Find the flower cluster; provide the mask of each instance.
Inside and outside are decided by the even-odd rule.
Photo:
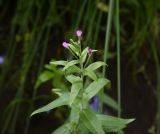
[[[80,30],[77,30],[76,32],[76,36],[80,39],[82,37],[82,33],[84,33]],[[63,47],[65,48],[69,48],[69,42],[68,44],[65,40],[62,44]],[[92,49],[90,48],[88,48],[88,53],[90,57],[92,54]],[[78,44],[79,44],[79,43],[78,42]]]

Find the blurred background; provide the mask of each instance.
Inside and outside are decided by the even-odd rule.
[[[104,60],[104,53],[107,53],[106,60],[108,66],[106,70],[106,76],[111,82],[111,88],[105,91],[108,97],[112,97],[115,101],[106,99],[105,109],[108,114],[117,116],[117,81],[121,81],[121,114],[123,118],[135,118],[137,119],[124,130],[126,134],[160,134],[160,37],[160,0],[120,0],[119,15],[121,23],[117,23],[116,14],[116,0],[30,0],[0,0],[0,134],[50,134],[56,128],[64,122],[69,113],[69,109],[64,107],[34,116],[35,117],[29,118],[32,111],[46,104],[57,97],[51,92],[52,86],[56,86],[62,84],[63,78],[62,73],[55,69],[49,70],[56,75],[51,76],[47,75],[39,75],[44,71],[45,65],[52,59],[67,59],[68,53],[63,48],[61,43],[65,40],[67,41],[71,38],[75,39],[75,31],[80,28],[83,32],[83,45],[100,50],[93,56],[93,60]],[[117,36],[116,31],[118,25],[120,32],[120,54],[117,50]],[[117,79],[118,71],[119,68],[121,73],[120,79]],[[118,64],[117,59],[120,59],[120,64]],[[52,77],[52,79],[48,81],[48,77]],[[37,85],[37,79],[41,84]]]

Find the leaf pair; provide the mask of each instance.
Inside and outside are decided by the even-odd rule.
[[[66,70],[69,69],[69,71],[74,71],[75,72],[75,71],[78,71],[78,72],[82,70],[76,66],[74,66],[79,63],[79,60],[73,60],[69,62],[68,61],[63,61],[63,60],[62,61],[51,61],[50,64],[53,64],[54,65],[64,66],[63,71],[65,71]],[[75,70],[75,71],[74,71]]]
[[[85,67],[84,74],[85,75],[89,77],[93,80],[97,80],[97,77],[94,71],[102,66],[103,66],[107,65],[103,62],[100,61],[96,62],[95,62],[91,64],[86,68]]]
[[[81,113],[81,115],[80,113],[82,123],[94,134],[105,134],[105,132],[109,133],[110,132],[117,132],[124,128],[129,123],[135,120],[133,119],[123,119],[119,118],[106,115],[96,114],[92,111],[89,109],[84,109]]]

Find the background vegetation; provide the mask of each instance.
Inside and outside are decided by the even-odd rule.
[[[105,92],[117,100],[121,109],[118,110],[122,117],[133,117],[137,120],[131,124],[125,131],[130,134],[135,134],[160,133],[160,43],[159,39],[160,33],[160,2],[157,0],[120,0],[120,8],[117,9],[116,0],[82,0],[78,1],[72,0],[17,0],[13,1],[9,0],[0,0],[0,7],[0,82],[0,133],[5,134],[28,134],[37,133],[42,134],[51,132],[58,126],[63,123],[68,113],[66,108],[59,109],[33,117],[31,120],[29,117],[31,112],[37,108],[53,100],[56,96],[51,93],[51,82],[37,87],[36,82],[39,75],[44,70],[44,64],[46,64],[52,59],[66,58],[66,54],[62,48],[62,42],[70,38],[74,38],[74,34],[77,29],[83,29],[84,44],[96,49],[101,50],[95,55],[94,59],[106,60],[108,66],[106,70],[106,77],[111,80],[112,84],[111,89],[103,92]],[[106,112],[117,116],[117,111],[105,105]],[[56,84],[61,84],[60,80],[58,81],[55,74]]]

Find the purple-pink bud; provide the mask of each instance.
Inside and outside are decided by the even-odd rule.
[[[67,42],[63,42],[62,46],[65,48],[69,48],[67,47],[69,46]]]
[[[77,30],[76,33],[76,34],[79,38],[80,36],[81,38],[82,32],[81,30]]]
[[[88,48],[88,54],[91,55],[92,55],[92,49],[90,48]]]

